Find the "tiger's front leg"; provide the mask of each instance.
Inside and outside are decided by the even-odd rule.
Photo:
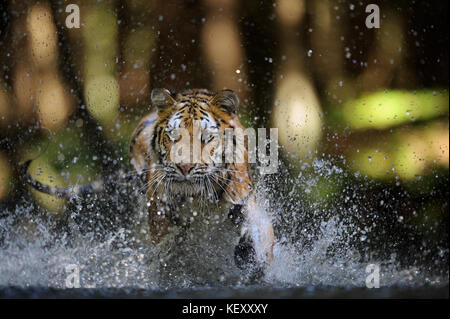
[[[270,265],[273,259],[274,233],[272,223],[268,215],[256,203],[254,196],[252,196],[243,208],[244,220],[241,231],[241,237],[238,244],[235,248],[235,259],[236,265],[241,269],[250,271],[250,279],[257,279],[263,276],[266,268]]]
[[[148,210],[148,217],[150,237],[151,242],[155,245],[158,245],[169,233],[171,224],[169,218],[166,217],[159,208],[155,202],[151,201]]]

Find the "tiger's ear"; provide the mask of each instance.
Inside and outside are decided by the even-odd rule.
[[[173,105],[177,102],[176,101],[171,95],[170,91],[166,89],[160,88],[156,88],[152,90],[151,95],[151,99],[152,105],[156,106],[159,110],[161,110]]]
[[[233,91],[229,89],[224,89],[215,95],[213,99],[213,103],[219,108],[231,114],[236,114],[236,112],[240,102],[238,97],[236,93]]]

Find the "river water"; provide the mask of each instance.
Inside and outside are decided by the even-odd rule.
[[[378,208],[369,209],[365,193],[374,190],[370,186],[356,189],[349,186],[332,203],[308,201],[298,195],[293,186],[303,189],[306,194],[317,185],[319,176],[345,182],[346,178],[338,167],[327,161],[318,161],[311,168],[315,175],[300,174],[292,180],[284,174],[260,179],[257,184],[258,203],[272,215],[276,228],[277,242],[274,261],[261,281],[249,284],[233,277],[232,270],[216,257],[221,246],[197,245],[190,259],[181,260],[178,269],[165,270],[158,261],[161,253],[150,246],[145,234],[145,218],[132,196],[128,198],[131,187],[114,184],[111,193],[87,200],[74,198],[68,205],[68,214],[63,218],[51,217],[25,196],[12,207],[4,207],[0,221],[0,297],[79,297],[234,298],[403,298],[407,297],[448,298],[448,244],[437,243],[425,252],[401,241],[401,236],[386,235],[386,231],[392,231],[392,225],[382,227],[377,225],[390,223],[388,219],[384,221]],[[369,264],[378,266],[380,288],[369,289],[365,286],[369,273],[365,270]],[[72,281],[68,281],[75,268],[78,275],[79,288],[67,289]],[[394,203],[401,199],[398,194],[387,193]],[[164,283],[160,282],[162,272],[169,275]],[[428,247],[429,242],[423,241],[417,245]]]

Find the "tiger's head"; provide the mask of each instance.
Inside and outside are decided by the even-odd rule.
[[[241,150],[244,158],[243,163],[234,163],[226,160],[225,155],[230,137],[234,147],[238,147],[227,129],[243,129],[236,114],[240,102],[237,96],[232,90],[224,90],[217,93],[213,93],[205,89],[197,90],[188,90],[174,95],[166,89],[153,89],[151,96],[152,104],[157,108],[158,120],[154,127],[150,145],[152,156],[149,183],[155,188],[162,187],[167,193],[191,196],[198,195],[218,199],[223,192],[229,197],[235,189],[239,190],[239,186],[229,184],[249,180],[248,172],[247,151],[245,147]]]

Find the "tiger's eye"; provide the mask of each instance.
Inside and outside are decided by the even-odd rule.
[[[169,138],[173,141],[175,141],[179,139],[180,135],[178,130],[176,129],[172,129],[168,131],[167,130],[167,134]]]
[[[214,139],[215,135],[214,133],[209,131],[206,131],[202,133],[202,138],[201,136],[202,143],[208,143],[212,141]]]

